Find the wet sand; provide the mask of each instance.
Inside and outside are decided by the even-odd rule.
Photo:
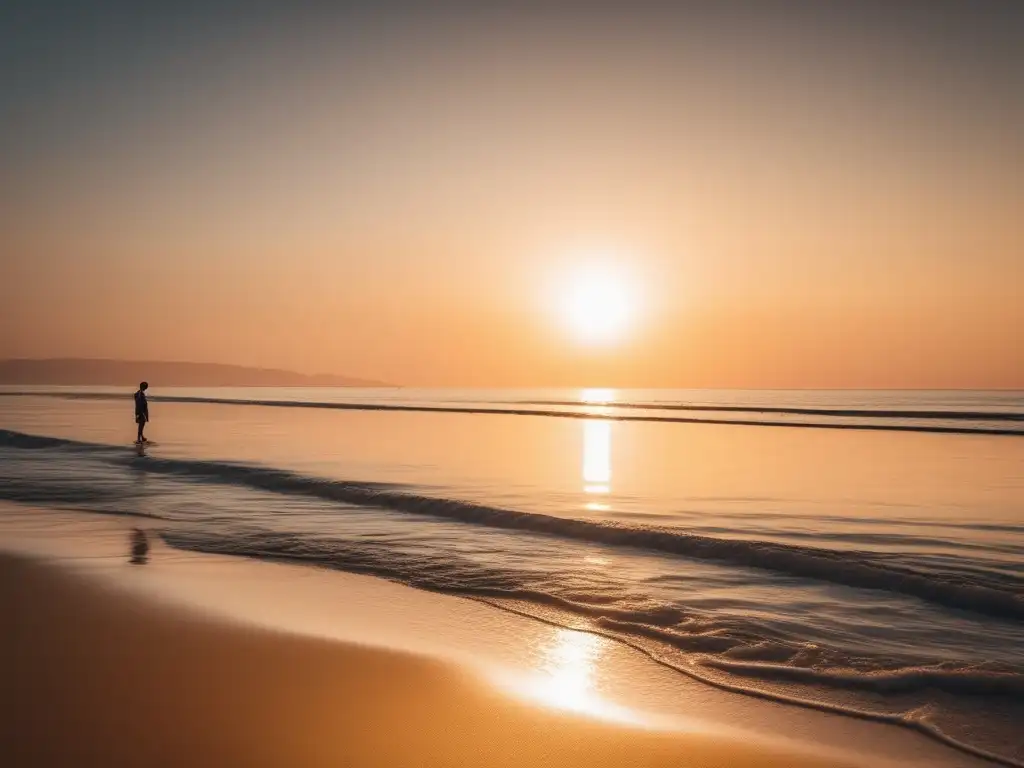
[[[719,734],[682,733],[627,727],[533,705],[508,696],[458,665],[373,647],[278,632],[227,621],[100,585],[67,569],[4,554],[0,558],[0,606],[7,629],[0,637],[2,717],[0,724],[0,764],[15,766],[98,765],[171,765],[540,766],[835,766],[842,763],[785,752],[773,745],[726,739]]]

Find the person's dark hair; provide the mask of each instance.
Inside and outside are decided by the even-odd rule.
[[[140,383],[140,390],[144,390],[148,389],[148,382],[144,381]]]

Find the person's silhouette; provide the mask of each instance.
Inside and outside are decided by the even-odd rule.
[[[137,444],[148,442],[144,436],[144,429],[149,420],[148,402],[145,393],[149,385],[144,381],[140,383],[139,390],[134,394],[135,406],[135,420],[138,426],[137,437]]]

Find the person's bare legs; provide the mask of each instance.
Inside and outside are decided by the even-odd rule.
[[[146,442],[146,438],[144,437],[145,419],[139,419],[138,422],[137,443],[141,443]]]

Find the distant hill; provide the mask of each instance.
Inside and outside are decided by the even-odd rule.
[[[198,387],[227,386],[392,386],[378,381],[325,374],[309,375],[283,370],[203,363],[112,360],[102,359],[12,359],[0,361],[0,384],[45,385],[101,385],[135,387],[141,380],[147,380],[154,386],[194,386]]]

